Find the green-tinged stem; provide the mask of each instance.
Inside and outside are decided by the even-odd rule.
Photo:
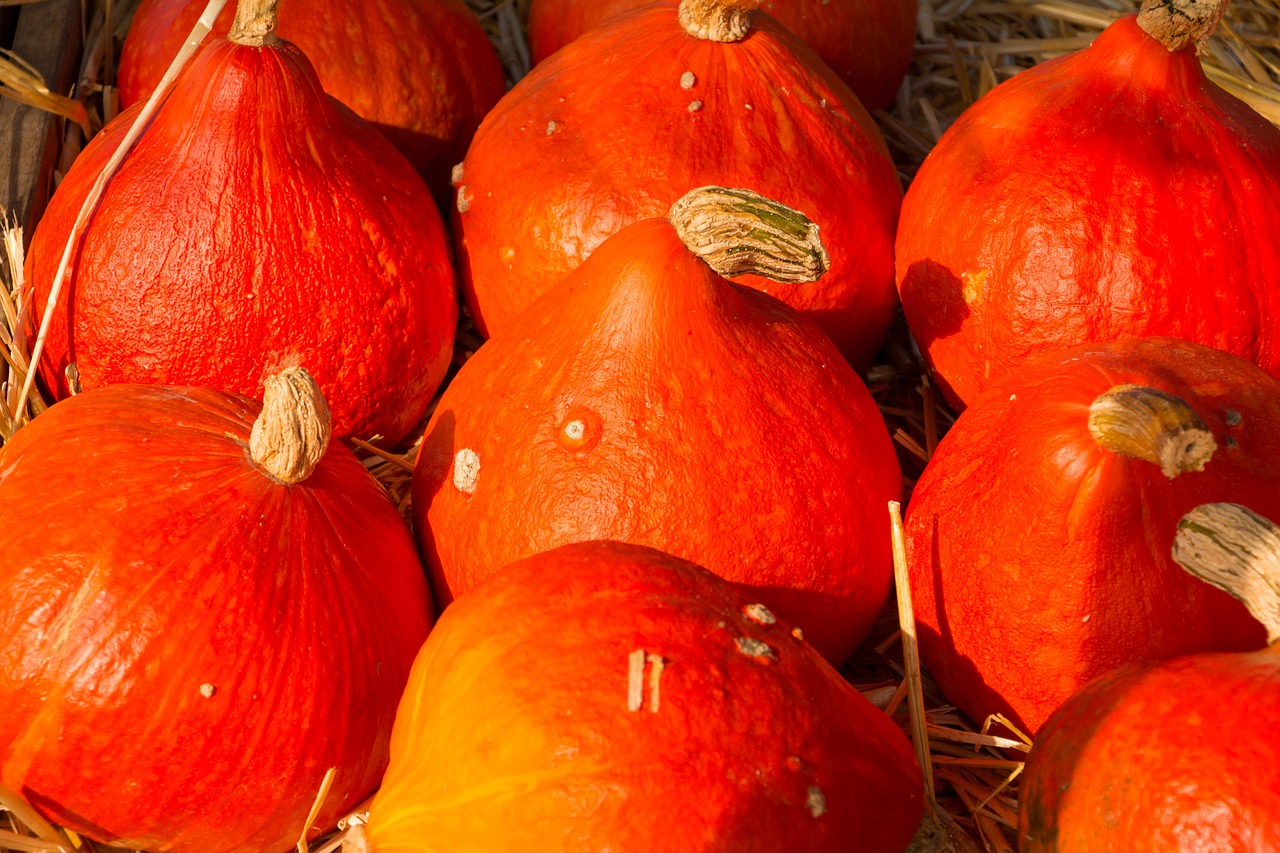
[[[1182,398],[1152,388],[1119,384],[1094,400],[1090,408],[1088,424],[1092,437],[1103,448],[1122,455],[1145,460],[1159,466],[1168,478],[1184,473],[1202,470],[1216,450],[1216,441],[1204,421]]]
[[[1280,643],[1280,527],[1269,520],[1238,504],[1214,503],[1199,505],[1180,520],[1172,549],[1173,559],[1188,572],[1241,600],[1249,610],[1267,629],[1269,643]]]

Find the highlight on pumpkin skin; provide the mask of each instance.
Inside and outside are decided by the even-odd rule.
[[[1180,520],[1172,549],[1173,558],[1184,570],[1238,598],[1267,630],[1269,644],[1280,644],[1280,526],[1242,505],[1229,503],[1214,503],[1199,505]]]
[[[1172,53],[1194,44],[1198,56],[1207,52],[1207,43],[1226,11],[1229,0],[1144,0],[1137,18],[1139,26],[1153,38],[1162,43]]]
[[[763,276],[778,282],[815,282],[830,269],[830,259],[819,237],[819,227],[801,212],[749,190],[707,186],[690,191],[671,206],[668,218],[683,243],[721,276],[727,278],[748,274]]]
[[[1169,479],[1183,473],[1202,471],[1217,449],[1216,440],[1202,418],[1182,398],[1151,388],[1132,385],[1118,385],[1094,400],[1090,408],[1088,426],[1091,435],[1101,447],[1122,455],[1143,460],[1156,464]]]
[[[272,477],[286,484],[302,482],[312,474],[327,450],[331,435],[331,413],[317,383],[307,371],[299,367],[290,367],[264,381],[263,408],[253,425],[249,442],[250,458]]]
[[[679,24],[694,38],[729,43],[742,40],[750,30],[750,15],[760,4],[760,0],[682,0],[678,12]]]

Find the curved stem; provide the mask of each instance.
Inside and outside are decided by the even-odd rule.
[[[249,444],[250,458],[270,476],[285,484],[298,484],[309,477],[325,454],[331,435],[331,418],[330,411],[315,380],[302,368],[292,367],[268,378],[264,384],[263,410],[253,424]]]
[[[1267,629],[1269,643],[1280,643],[1280,527],[1243,506],[1229,503],[1199,505],[1180,520],[1172,549],[1173,560],[1188,572],[1241,600],[1249,610]]]
[[[278,0],[239,0],[234,21],[229,40],[240,45],[258,47],[273,44],[279,40],[275,34],[278,16],[277,12]]]
[[[689,192],[672,206],[668,218],[686,247],[724,278],[753,273],[778,282],[810,282],[818,280],[830,267],[830,260],[819,236],[819,227],[800,212],[747,190],[716,187],[702,187]]]
[[[1088,424],[1091,435],[1098,444],[1109,451],[1157,464],[1168,478],[1184,473],[1202,470],[1216,450],[1216,440],[1204,421],[1182,398],[1152,388],[1132,385],[1120,385],[1112,388],[1094,401],[1090,408]]]
[[[688,34],[696,38],[727,43],[739,41],[744,38],[750,30],[750,15],[760,4],[760,0],[681,0],[678,12],[679,23]]]
[[[1212,35],[1227,8],[1228,0],[1144,0],[1138,16],[1138,23],[1141,28],[1172,52],[1194,45],[1198,55],[1205,51],[1208,38]]]

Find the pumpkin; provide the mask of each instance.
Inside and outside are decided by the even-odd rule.
[[[1270,645],[1260,650],[1187,656],[1169,661],[1132,664],[1087,686],[1050,717],[1030,754],[1020,793],[1019,832],[1024,853],[1055,851],[1150,853],[1178,850],[1249,852],[1280,849],[1280,600],[1280,529],[1238,504],[1213,504],[1196,508],[1181,521],[1174,545],[1174,558],[1195,575],[1240,597],[1267,627]]]
[[[914,45],[918,2],[909,0],[764,0],[759,7],[809,45],[849,86],[867,108],[886,107],[892,103],[907,70]],[[651,3],[655,0],[533,0],[529,6],[528,35],[533,62],[538,63],[585,32],[622,13]],[[663,0],[673,7],[679,0]]]
[[[1084,342],[1141,336],[1172,336],[1227,350],[1280,376],[1280,338],[1275,334],[1280,280],[1280,130],[1206,78],[1195,53],[1225,9],[1225,2],[1147,0],[1140,14],[1115,21],[1086,49],[1021,73],[980,99],[952,125],[926,160],[905,199],[897,242],[897,277],[907,320],[948,400],[962,407],[1020,363],[1036,355]]]
[[[809,287],[777,289],[765,278],[745,276],[741,282],[775,293],[817,322],[858,369],[866,368],[882,343],[897,306],[893,283],[892,240],[902,192],[882,137],[852,93],[807,47],[768,16],[749,17],[756,0],[684,0],[681,6],[652,5],[586,35],[535,68],[486,117],[454,179],[457,187],[454,227],[461,286],[481,333],[499,333],[525,306],[560,282],[610,235],[636,221],[660,217],[690,188],[709,184],[746,187],[808,213],[822,228],[832,267],[822,281]]]
[[[393,730],[391,765],[368,814],[367,839],[373,853],[439,850],[502,851],[514,850],[843,851],[901,852],[922,822],[923,782],[906,736],[745,588],[724,582],[697,566],[648,548],[609,541],[569,544],[513,564],[448,608],[416,660]]]
[[[1037,359],[997,383],[956,420],[914,489],[906,522],[906,547],[924,665],[949,701],[978,722],[998,711],[1032,732],[1069,696],[1093,679],[1130,661],[1210,651],[1248,650],[1262,644],[1263,630],[1232,597],[1187,575],[1168,557],[1178,520],[1199,503],[1233,498],[1280,517],[1280,383],[1242,359],[1188,342],[1154,337],[1087,345]]]
[[[574,541],[612,539],[646,545],[695,562],[730,580],[752,585],[763,603],[803,630],[814,647],[835,664],[843,660],[871,628],[887,597],[893,568],[885,507],[901,493],[901,475],[890,437],[866,387],[820,331],[771,296],[726,281],[720,275],[748,271],[772,277],[779,291],[804,288],[828,263],[819,229],[802,214],[750,192],[709,187],[693,191],[674,206],[669,218],[637,222],[607,240],[578,270],[477,351],[446,389],[427,427],[412,481],[415,526],[439,599],[448,603],[509,562]]]
[[[448,180],[451,167],[461,159],[479,122],[505,92],[504,72],[497,55],[474,13],[460,0],[280,0],[280,37],[294,43],[312,61],[325,91],[377,127],[425,178],[441,200],[449,194]],[[204,9],[206,0],[142,0],[132,19],[119,62],[119,99],[125,107],[144,100],[152,92]],[[225,8],[213,30],[219,35],[229,32],[233,23],[233,8]]]
[[[208,44],[183,74],[109,184],[76,241],[40,367],[43,380],[62,397],[70,391],[64,371],[74,361],[84,389],[114,383],[189,384],[260,396],[264,377],[283,367],[306,363],[327,396],[338,436],[381,434],[391,445],[418,424],[451,359],[457,310],[447,238],[426,187],[404,159],[376,131],[323,93],[310,65],[298,48],[269,34],[274,18],[264,0],[242,0],[243,25],[228,39]],[[75,162],[40,221],[27,256],[26,276],[42,312],[77,216],[94,182],[130,127],[136,107],[109,124]]]
[[[431,625],[431,601],[413,540],[393,504],[350,451],[328,440],[325,404],[306,372],[291,368],[269,380],[265,404],[207,389],[123,384],[90,391],[53,405],[0,450],[0,702],[0,783],[25,795],[46,818],[106,844],[133,850],[259,853],[289,849],[298,840],[327,769],[336,768],[335,781],[310,833],[313,837],[372,793],[385,769],[393,717],[412,662]]]

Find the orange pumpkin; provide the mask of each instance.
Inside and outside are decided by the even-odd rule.
[[[1234,498],[1280,518],[1280,382],[1240,358],[1191,343],[1157,337],[1087,345],[1038,359],[998,382],[958,418],[915,487],[907,516],[906,543],[920,634],[920,657],[948,700],[978,721],[1000,711],[1034,732],[1066,698],[1095,678],[1131,661],[1215,650],[1249,650],[1262,644],[1263,630],[1232,597],[1185,574],[1168,556],[1179,518],[1199,503]]]
[[[816,227],[800,214],[745,191],[707,188],[689,193],[665,219],[635,223],[608,240],[574,274],[477,351],[446,390],[429,424],[414,474],[413,507],[416,529],[443,602],[463,593],[504,564],[568,542],[607,538],[644,544],[699,563],[725,578],[755,586],[762,601],[792,623],[832,662],[842,661],[869,630],[887,597],[892,569],[885,504],[900,495],[901,474],[889,435],[866,387],[820,331],[771,296],[730,283],[717,274],[750,271],[775,278],[778,291],[802,290],[827,262]]]
[[[902,193],[898,176],[879,131],[849,89],[800,41],[767,16],[748,17],[758,0],[684,0],[682,6],[650,5],[590,33],[532,70],[485,119],[456,175],[455,241],[462,288],[478,326],[485,335],[501,332],[533,300],[559,283],[608,237],[630,223],[661,216],[690,188],[709,184],[745,187],[804,211],[820,224],[832,265],[821,281],[804,288],[778,288],[765,278],[746,275],[740,281],[774,294],[820,325],[857,369],[867,368],[883,341],[898,304],[893,284],[892,240]]]
[[[908,68],[914,46],[918,3],[914,0],[762,0],[760,9],[772,16],[811,47],[843,79],[867,108],[886,107],[892,103]],[[529,8],[528,33],[533,62],[537,63],[591,29],[624,12],[650,4],[655,0],[533,0]],[[674,7],[679,0],[660,0]]]
[[[1269,647],[1245,653],[1204,654],[1128,666],[1090,684],[1050,716],[1031,752],[1020,791],[1019,848],[1026,853],[1098,853],[1104,851],[1147,853],[1187,850],[1239,853],[1280,849],[1280,623],[1280,529],[1240,505],[1212,504],[1195,509],[1180,522],[1173,558],[1197,576],[1241,598],[1267,627]]]
[[[416,661],[394,725],[391,765],[368,814],[368,843],[374,853],[438,850],[499,851],[531,850],[846,851],[900,853],[922,822],[922,776],[905,735],[743,587],[721,581],[697,566],[644,547],[608,542],[570,544],[509,566],[447,609]]]
[[[280,0],[280,37],[294,43],[312,61],[324,90],[379,129],[424,177],[438,197],[446,197],[450,168],[461,159],[482,118],[505,92],[504,72],[497,55],[474,13],[460,0]],[[120,103],[126,107],[145,99],[152,92],[206,5],[206,0],[142,0],[132,19],[119,64]],[[213,32],[219,36],[231,30],[234,12],[232,3],[217,19]]]

